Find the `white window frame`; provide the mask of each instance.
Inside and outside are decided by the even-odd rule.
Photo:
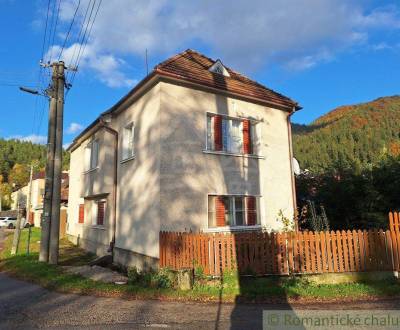
[[[253,119],[242,117],[235,117],[223,114],[219,114],[210,112],[206,112],[206,130],[205,134],[206,140],[204,152],[207,153],[223,154],[227,155],[240,156],[252,158],[264,158],[261,153],[261,145],[262,139],[261,134],[262,130],[260,121],[256,121]],[[222,138],[223,150],[219,151],[215,150],[214,139],[214,119],[217,115],[222,117]],[[244,154],[243,131],[243,120],[250,120],[250,129],[252,148],[252,154]],[[240,128],[241,133],[240,153],[231,149],[232,139],[233,121],[241,121]],[[224,131],[224,125],[225,126],[225,133]]]
[[[93,202],[91,204],[91,214],[92,226],[95,227],[104,227],[105,225],[106,215],[107,205],[107,201],[104,199],[100,199],[98,200],[93,200]],[[100,202],[104,202],[104,213],[103,224],[99,224],[97,223],[98,211],[98,203]]]
[[[122,143],[122,161],[125,161],[131,159],[135,157],[135,126],[133,122],[131,122],[131,123],[125,126],[123,130]]]
[[[98,168],[99,150],[99,141],[96,139],[87,144],[84,151],[84,157],[85,165],[84,163],[85,168],[85,172],[88,172],[94,170]],[[94,150],[96,150],[95,154]]]
[[[207,230],[218,231],[216,230],[237,229],[256,229],[261,228],[261,209],[260,205],[261,195],[252,195],[232,194],[228,195],[208,194],[207,197]],[[233,207],[231,211],[233,215],[232,219],[233,221],[233,225],[223,226],[216,226],[210,227],[209,224],[209,219],[208,219],[210,211],[209,206],[209,200],[210,196],[215,198],[220,197],[227,197],[231,200],[229,205]],[[246,198],[249,197],[254,197],[256,202],[256,211],[257,217],[255,225],[248,225],[248,216]],[[236,204],[235,198],[239,198],[238,197],[242,198],[243,207],[242,212],[244,212],[243,225],[236,225],[236,207],[235,202]],[[214,209],[213,214],[216,216],[216,210]],[[214,207],[215,209],[215,201],[214,203]]]

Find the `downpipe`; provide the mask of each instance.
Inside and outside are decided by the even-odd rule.
[[[111,253],[113,261],[114,259],[114,250],[116,238],[116,233],[117,211],[117,188],[118,166],[118,145],[119,133],[115,130],[110,127],[103,117],[99,119],[103,128],[114,137],[114,160],[113,183],[113,193],[112,191],[113,199],[113,214],[112,235],[112,239],[109,244],[109,248],[108,248],[107,252]]]

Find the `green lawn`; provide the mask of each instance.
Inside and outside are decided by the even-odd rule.
[[[225,274],[224,278],[215,280],[203,277],[196,281],[193,290],[185,291],[169,288],[158,288],[136,284],[120,285],[100,283],[77,276],[64,273],[61,266],[68,265],[79,265],[84,264],[95,257],[65,240],[60,241],[60,266],[53,266],[38,262],[38,253],[40,237],[40,231],[35,227],[32,232],[31,245],[32,254],[26,255],[26,244],[28,230],[24,229],[21,236],[19,253],[16,257],[9,254],[12,242],[12,233],[7,237],[4,250],[0,254],[0,270],[5,271],[19,278],[37,283],[47,288],[63,292],[72,292],[82,294],[93,294],[101,296],[118,296],[130,299],[162,299],[212,301],[221,301],[232,302],[237,300],[248,301],[267,301],[272,298],[284,300],[301,299],[354,299],[373,296],[378,297],[400,295],[400,284],[396,281],[390,282],[386,281],[357,283],[352,284],[318,285],[308,283],[305,279],[291,278],[255,277],[245,277],[240,279],[234,274]]]

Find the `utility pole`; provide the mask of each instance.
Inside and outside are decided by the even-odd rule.
[[[28,192],[26,208],[26,223],[29,224],[28,235],[27,253],[29,256],[29,249],[31,233],[31,225],[30,223],[32,219],[31,218],[31,199],[32,189],[33,169],[33,165],[31,165],[30,168],[30,178]]]
[[[62,168],[62,153],[63,131],[63,118],[64,102],[65,70],[64,62],[61,61],[55,64],[57,73],[57,114],[56,119],[55,150],[54,166],[53,187],[53,197],[51,211],[50,241],[49,256],[49,264],[58,264],[59,244],[60,211],[61,201],[61,190]]]
[[[50,226],[52,209],[53,189],[54,166],[55,150],[56,118],[57,112],[58,69],[58,66],[53,64],[52,69],[52,83],[47,91],[47,95],[51,98],[50,99],[47,147],[47,157],[45,173],[46,173],[45,180],[45,189],[43,205],[43,212],[41,222],[41,235],[40,246],[39,261],[45,262],[49,261]]]
[[[18,251],[18,247],[20,238],[21,227],[21,223],[20,196],[20,189],[17,194],[17,218],[16,225],[14,233],[13,242],[12,244],[11,255],[15,255]]]
[[[41,221],[41,240],[39,257],[39,261],[57,264],[58,260],[59,234],[59,226],[61,186],[62,164],[63,117],[64,95],[64,87],[70,88],[71,85],[65,83],[65,72],[66,68],[63,61],[58,61],[51,64],[45,64],[41,63],[41,67],[52,67],[52,80],[49,87],[46,91],[46,96],[50,97],[47,149],[45,188],[43,207],[43,213]],[[20,87],[20,90],[29,93],[36,95],[44,95],[38,91],[24,87]],[[68,70],[77,71],[77,68],[68,68]]]
[[[30,223],[31,219],[30,218],[31,201],[32,187],[33,169],[33,165],[31,165],[30,168],[30,178],[29,182],[27,199],[26,206],[26,222],[29,223]]]

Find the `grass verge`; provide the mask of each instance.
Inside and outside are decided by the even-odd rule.
[[[44,287],[61,292],[69,292],[81,294],[91,294],[101,296],[115,296],[130,299],[156,299],[171,300],[216,301],[231,302],[240,301],[249,302],[305,300],[351,300],[363,298],[396,296],[400,294],[400,284],[396,281],[391,282],[387,281],[329,285],[325,284],[319,285],[309,283],[306,279],[262,277],[258,278],[250,277],[238,279],[237,275],[227,272],[222,279],[214,280],[203,277],[196,281],[193,290],[185,291],[169,288],[161,288],[147,287],[137,284],[119,285],[102,283],[90,280],[77,275],[66,274],[61,266],[72,265],[82,265],[95,257],[65,240],[60,241],[60,266],[54,266],[38,262],[38,255],[40,235],[40,229],[33,228],[31,239],[31,254],[26,256],[27,229],[22,231],[19,249],[19,253],[15,256],[10,255],[13,232],[9,232],[4,244],[4,249],[0,253],[0,269],[18,278],[36,283]]]

